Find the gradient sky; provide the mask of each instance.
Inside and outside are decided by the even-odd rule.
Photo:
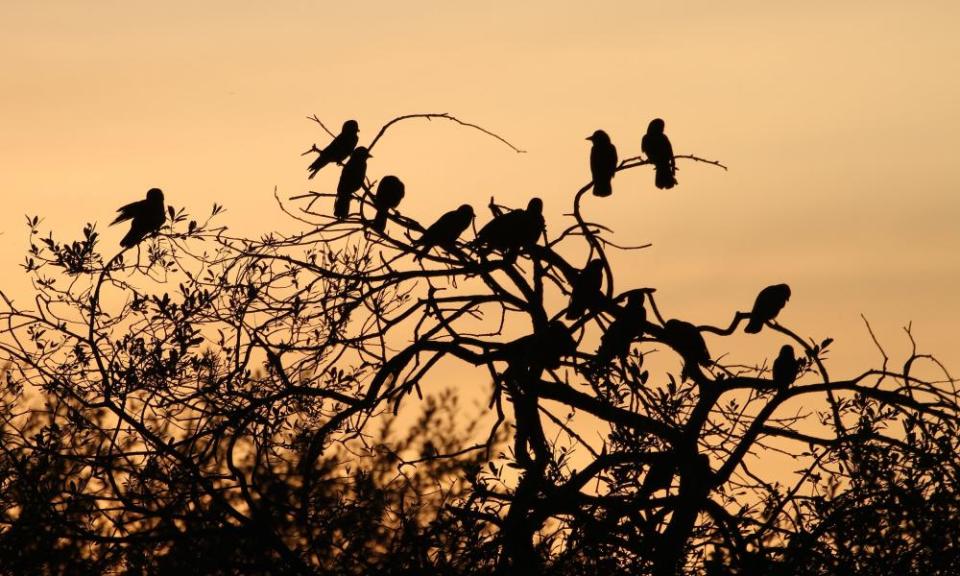
[[[161,2],[0,1],[0,183],[6,208],[0,215],[0,287],[25,304],[28,285],[18,267],[27,243],[23,214],[38,214],[62,236],[77,237],[84,222],[95,221],[112,246],[124,230],[105,228],[116,207],[159,185],[172,203],[202,214],[216,201],[228,207],[222,222],[251,235],[291,225],[273,204],[273,187],[286,197],[309,189],[302,150],[327,139],[305,116],[316,113],[333,128],[349,117],[360,121],[362,142],[392,116],[416,112],[449,112],[503,135],[529,153],[518,155],[481,134],[441,122],[410,122],[387,135],[369,166],[372,177],[395,172],[408,184],[402,211],[424,222],[464,201],[480,208],[492,194],[502,203],[523,204],[531,194],[545,199],[549,228],[559,231],[575,191],[589,179],[587,134],[600,127],[609,132],[623,157],[636,155],[649,119],[663,117],[676,151],[722,160],[731,171],[683,162],[674,191],[656,190],[650,170],[635,170],[616,177],[613,198],[586,200],[587,215],[612,226],[620,244],[654,243],[651,249],[617,256],[619,289],[654,285],[663,313],[692,321],[726,325],[736,309],[748,309],[760,287],[788,281],[794,297],[779,319],[807,337],[836,337],[832,363],[835,377],[880,361],[859,316],[863,313],[894,357],[908,348],[901,328],[911,322],[922,351],[933,352],[959,373],[960,185],[960,3],[952,1],[772,2],[526,2],[522,3],[250,1]],[[754,351],[777,349],[772,335],[710,342],[715,356],[730,351],[741,360],[760,361]],[[332,170],[309,184],[315,189],[332,189],[337,175]]]

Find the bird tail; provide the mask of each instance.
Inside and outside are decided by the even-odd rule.
[[[349,214],[351,200],[350,195],[338,195],[335,200],[334,215],[339,219],[345,219]]]
[[[385,208],[381,210],[377,210],[376,214],[372,223],[371,222],[371,227],[379,232],[383,232],[385,229],[387,220],[388,212]]]
[[[612,195],[612,185],[610,180],[603,180],[601,181],[594,181],[593,195],[600,197],[607,197]]]
[[[131,228],[125,236],[121,239],[120,243],[121,247],[126,248],[130,248],[138,244],[145,236],[137,231],[135,228]]]
[[[308,168],[310,172],[307,179],[313,179],[316,175],[322,168],[328,164],[328,161],[324,160],[322,157],[318,157]]]
[[[673,168],[668,164],[658,164],[655,169],[656,173],[655,180],[656,187],[660,189],[672,189],[677,183],[674,174]]]

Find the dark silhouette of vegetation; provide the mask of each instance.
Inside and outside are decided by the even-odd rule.
[[[81,239],[65,242],[42,230],[39,217],[28,218],[29,249],[23,266],[36,291],[25,306],[1,294],[3,385],[0,395],[0,571],[15,574],[382,574],[711,575],[951,574],[960,561],[958,425],[960,406],[956,383],[934,359],[914,350],[898,370],[884,365],[837,379],[826,368],[831,339],[802,337],[780,322],[789,292],[785,285],[765,289],[750,312],[734,310],[729,326],[698,325],[675,310],[665,320],[652,287],[620,287],[608,253],[620,249],[607,228],[590,220],[593,182],[549,203],[572,203],[570,221],[545,224],[541,199],[511,210],[491,201],[476,235],[468,231],[476,214],[467,203],[425,226],[399,208],[403,185],[373,174],[402,173],[402,166],[379,166],[369,153],[398,121],[439,118],[476,130],[520,152],[501,136],[445,113],[401,116],[383,126],[366,147],[355,147],[356,122],[348,122],[311,167],[311,177],[325,164],[345,162],[337,187],[276,200],[282,212],[302,225],[297,234],[239,238],[219,224],[221,206],[202,219],[170,205],[159,225],[145,225],[118,255],[104,254],[96,226],[85,225]],[[718,162],[673,152],[659,122],[653,121],[640,155],[616,163],[613,173],[653,166],[658,188],[672,188],[675,158],[719,166]],[[738,363],[723,352],[725,339],[747,323],[783,341],[777,358]],[[618,188],[650,189],[621,175]],[[786,472],[768,464],[774,455],[790,464]]]

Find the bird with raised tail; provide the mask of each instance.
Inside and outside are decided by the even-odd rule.
[[[354,120],[347,120],[343,125],[340,133],[323,149],[318,151],[318,156],[311,164],[308,168],[309,172],[308,179],[314,178],[319,171],[329,163],[342,163],[354,150],[358,142],[358,123]]]
[[[166,219],[163,192],[158,188],[151,188],[147,193],[145,199],[125,205],[117,210],[118,215],[110,225],[114,225],[129,220],[131,221],[131,227],[127,234],[121,239],[120,244],[123,248],[130,248],[136,245],[148,236],[159,231]]]

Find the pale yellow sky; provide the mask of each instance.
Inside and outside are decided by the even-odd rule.
[[[545,199],[549,226],[557,231],[577,189],[588,179],[586,136],[599,127],[609,131],[622,157],[636,155],[648,120],[663,116],[676,151],[720,159],[732,170],[682,163],[678,189],[657,191],[650,172],[637,170],[616,177],[613,198],[587,200],[589,217],[609,223],[622,244],[654,243],[653,249],[619,256],[620,288],[655,285],[663,312],[699,323],[727,323],[736,309],[748,309],[760,287],[783,281],[793,286],[793,297],[780,319],[805,336],[834,338],[834,372],[879,360],[858,316],[863,312],[893,353],[905,350],[901,327],[911,321],[922,350],[936,353],[960,373],[958,280],[960,276],[960,74],[957,1],[769,2],[532,2],[518,3],[250,1],[158,2],[122,1],[97,2],[0,0],[0,181],[6,208],[0,216],[0,287],[25,300],[27,284],[18,267],[26,244],[23,214],[40,214],[52,228],[77,236],[84,222],[96,220],[111,245],[124,231],[104,228],[116,207],[159,185],[172,203],[204,214],[215,200],[228,206],[223,221],[238,231],[255,234],[291,224],[272,204],[273,186],[287,196],[307,190],[305,149],[325,136],[303,117],[315,113],[333,126],[356,117],[364,141],[388,118],[410,112],[449,112],[497,131],[529,152],[520,156],[477,133],[439,122],[406,124],[386,137],[370,164],[370,175],[399,174],[408,185],[402,211],[425,222],[463,201],[480,208],[490,196],[518,205],[535,193]],[[771,335],[711,342],[714,354],[732,352],[744,361],[758,361],[756,350],[776,349]],[[310,183],[314,189],[335,186],[335,170]]]

